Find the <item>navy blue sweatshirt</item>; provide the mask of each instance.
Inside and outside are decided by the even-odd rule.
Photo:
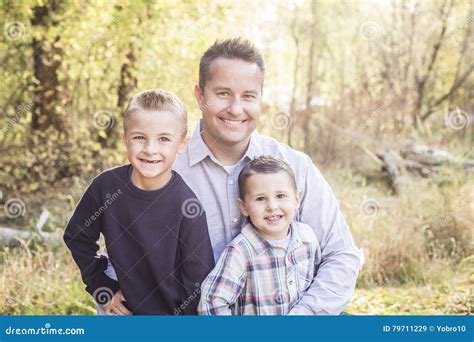
[[[207,226],[205,213],[195,195],[179,175],[174,170],[171,179],[162,189],[147,191],[137,188],[131,181],[132,165],[125,165],[101,173],[93,180],[78,204],[65,230],[64,240],[80,270],[86,289],[99,304],[105,304],[120,288],[126,300],[125,304],[134,315],[150,314],[161,315],[184,314],[197,314],[201,283],[214,266],[214,260]],[[118,282],[103,274],[107,267],[107,257],[98,255],[99,246],[97,242],[102,232],[104,237],[108,256],[117,274]]]

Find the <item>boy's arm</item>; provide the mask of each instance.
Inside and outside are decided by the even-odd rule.
[[[245,259],[237,249],[229,245],[224,251],[212,272],[208,276],[205,280],[202,286],[201,300],[199,304],[198,311],[199,315],[232,315],[231,306],[235,304],[245,285],[246,279],[246,263]]]
[[[290,311],[289,315],[337,315],[341,313],[353,294],[360,264],[359,257],[359,250],[355,245],[346,223],[339,208],[339,205],[330,187],[307,156],[308,162],[304,192],[302,197],[298,220],[312,227],[321,246],[322,258],[313,282],[310,287],[300,300]]]
[[[198,217],[192,218],[183,217],[183,219],[180,231],[179,241],[182,260],[181,273],[184,287],[184,297],[182,300],[181,312],[186,315],[196,315],[200,296],[200,287],[202,282],[215,265],[213,253],[209,235],[205,212],[203,211]]]
[[[94,217],[99,207],[90,192],[92,184],[87,191],[83,195],[67,225],[63,238],[81,272],[82,278],[86,285],[86,291],[90,293],[98,303],[105,304],[119,289],[119,285],[117,281],[105,276],[104,271],[107,267],[107,258],[104,256],[98,256],[97,253],[99,249],[98,241],[100,237],[101,229],[101,217]]]

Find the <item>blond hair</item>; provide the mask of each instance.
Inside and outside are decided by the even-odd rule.
[[[183,122],[183,137],[187,132],[187,112],[184,105],[177,95],[169,91],[162,89],[148,89],[137,94],[131,99],[123,115],[123,121],[124,131],[127,131],[127,121],[134,112],[139,111],[167,111],[177,115]]]

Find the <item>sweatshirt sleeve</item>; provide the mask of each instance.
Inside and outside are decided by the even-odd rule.
[[[196,315],[200,296],[201,283],[213,268],[215,264],[208,229],[205,212],[202,209],[198,215],[188,215],[183,217],[180,233],[179,241],[182,261],[181,274],[184,287],[182,302],[183,304],[183,314],[188,315]]]
[[[94,181],[86,191],[77,205],[73,214],[67,225],[63,238],[81,272],[82,279],[86,286],[86,291],[92,295],[98,301],[106,297],[110,299],[119,289],[119,285],[117,281],[106,276],[104,272],[106,270],[108,262],[107,257],[103,255],[98,255],[99,246],[98,242],[102,228],[102,224],[100,207],[92,194],[94,187]]]

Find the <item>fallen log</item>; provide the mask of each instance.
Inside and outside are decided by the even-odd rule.
[[[468,172],[474,172],[474,160],[456,158],[447,152],[432,147],[417,145],[411,143],[398,148],[387,148],[378,150],[375,153],[366,148],[362,148],[381,168],[382,176],[389,181],[389,185],[397,196],[401,192],[406,181],[406,171],[418,173],[421,177],[429,177],[439,172],[443,166],[460,167],[464,169]]]
[[[25,241],[29,241],[35,239],[39,241],[43,241],[50,246],[60,246],[63,242],[62,238],[59,234],[43,232],[41,235],[35,232],[29,231],[6,227],[0,227],[0,247],[7,247],[5,246],[13,247],[17,247],[21,245],[21,240]]]
[[[49,212],[47,210],[43,210],[35,226],[35,231],[23,230],[14,228],[6,227],[0,227],[0,247],[7,247],[5,246],[15,247],[20,246],[22,241],[29,241],[35,239],[39,241],[47,244],[52,247],[59,246],[63,244],[63,240],[60,233],[51,233],[43,231],[43,227],[47,220],[49,216]]]

